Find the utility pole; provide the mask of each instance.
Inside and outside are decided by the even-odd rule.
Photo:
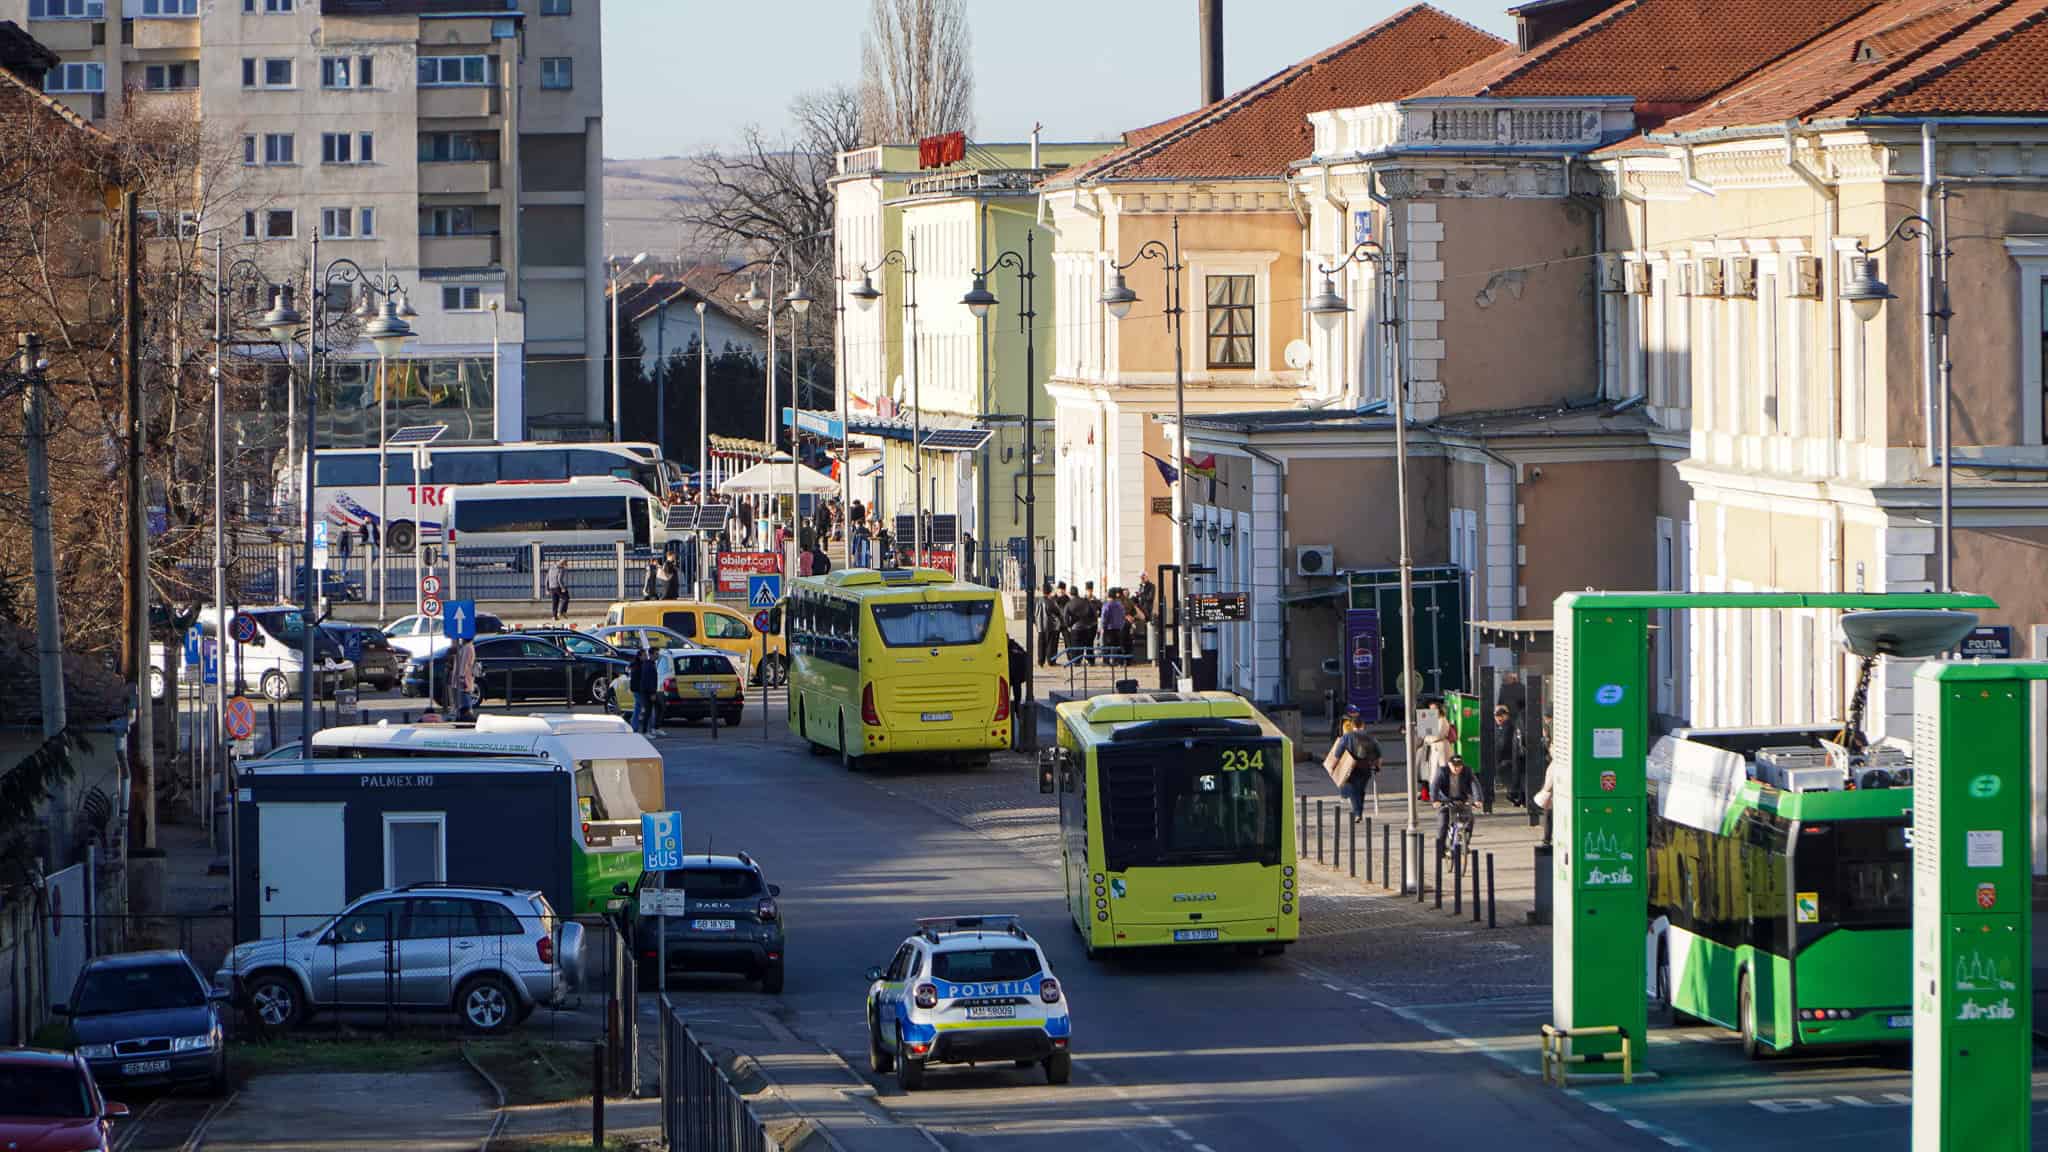
[[[39,335],[24,332],[17,337],[23,383],[37,624],[38,662],[43,735],[46,740],[57,737],[67,725],[58,593],[51,522],[45,413],[43,345]],[[61,784],[51,793],[51,823],[58,830],[69,826],[68,792]],[[51,837],[52,870],[69,866],[66,837]]]
[[[153,706],[148,689],[150,667],[149,574],[147,523],[148,499],[144,436],[146,413],[141,367],[141,314],[137,195],[133,189],[124,189],[120,196],[122,292],[120,373],[124,391],[128,460],[127,509],[128,547],[125,603],[127,680],[135,705],[135,722],[129,734],[132,783],[131,858],[157,857],[156,762]],[[153,911],[160,903],[161,861],[132,870],[131,903],[143,911]]]

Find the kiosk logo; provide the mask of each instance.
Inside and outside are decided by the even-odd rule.
[[[1611,870],[1595,868],[1587,870],[1585,883],[1587,887],[1608,886],[1627,886],[1633,883],[1632,870],[1625,864]]]
[[[2011,1020],[2017,1017],[2009,998],[2002,998],[1995,1003],[1981,1004],[1973,999],[1965,999],[1959,1006],[1955,1019],[1959,1021],[1998,1020]]]

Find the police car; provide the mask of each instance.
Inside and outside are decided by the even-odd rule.
[[[868,969],[867,1013],[870,1063],[878,1076],[893,1071],[905,1092],[922,1086],[927,1064],[1013,1061],[1018,1068],[1041,1064],[1049,1084],[1066,1084],[1071,1074],[1069,1006],[1042,950],[1013,914],[923,918],[916,921],[918,931],[904,941],[887,967]]]

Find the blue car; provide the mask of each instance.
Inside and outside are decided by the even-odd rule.
[[[81,972],[69,1001],[55,1010],[69,1019],[79,1055],[86,1060],[98,1084],[138,1086],[201,1083],[217,1095],[227,1088],[227,1069],[220,1006],[225,994],[218,995],[183,951],[164,950],[108,955],[89,962]]]

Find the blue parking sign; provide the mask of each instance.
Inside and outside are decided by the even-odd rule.
[[[643,867],[645,871],[657,873],[682,869],[682,812],[673,810],[660,812],[646,812],[641,815],[641,838],[643,849]]]
[[[202,683],[206,686],[212,686],[219,683],[219,642],[213,638],[203,638],[201,646]]]
[[[187,666],[197,665],[200,661],[201,647],[203,634],[201,629],[196,625],[189,628],[184,638],[184,661]]]
[[[748,578],[748,607],[759,609],[773,608],[780,599],[781,576],[777,572],[766,574],[751,574]]]

